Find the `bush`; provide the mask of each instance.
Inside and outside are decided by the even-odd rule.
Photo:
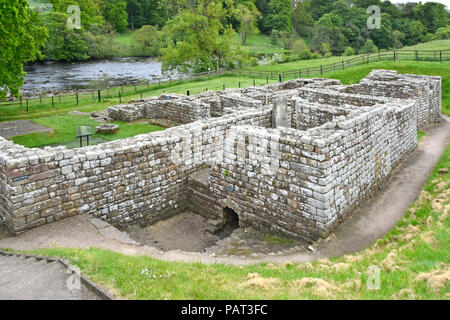
[[[433,34],[432,40],[443,40],[450,39],[450,26],[446,26],[448,27],[442,27],[438,29],[434,35]]]
[[[315,59],[321,59],[323,56],[318,52],[314,52],[313,54],[312,52],[312,57],[310,58]]]
[[[343,55],[346,56],[351,56],[355,54],[354,49],[351,47],[347,47],[345,50]]]
[[[292,50],[294,54],[299,54],[303,51],[308,48],[308,47],[303,39],[298,39],[294,42]]]
[[[378,51],[378,47],[375,45],[371,39],[367,39],[363,47],[360,51],[360,53],[364,54],[367,53],[374,53]]]
[[[312,53],[310,49],[308,48],[304,49],[299,55],[299,57],[303,60],[307,60],[312,59],[313,54]]]
[[[271,35],[270,33],[270,38],[269,38],[271,43],[274,44],[278,44],[279,41],[281,37],[280,32],[277,30],[272,30]]]

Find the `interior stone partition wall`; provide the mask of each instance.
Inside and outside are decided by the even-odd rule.
[[[309,240],[327,236],[339,221],[380,187],[394,168],[417,144],[417,129],[440,120],[441,96],[439,77],[399,75],[392,71],[375,70],[357,85],[345,86],[333,79],[302,79],[256,87],[203,93],[195,96],[168,94],[108,108],[109,116],[117,120],[132,121],[143,118],[167,118],[182,125],[162,131],[71,150],[63,148],[28,149],[0,137],[0,218],[12,232],[16,234],[37,226],[81,213],[89,213],[119,226],[136,223],[147,225],[185,210],[190,199],[187,184],[190,174],[210,166],[209,189],[214,198],[210,202],[220,220],[225,218],[224,208],[229,207],[237,212],[241,224]],[[272,128],[274,99],[281,99],[286,105],[278,105],[288,118],[287,127]]]

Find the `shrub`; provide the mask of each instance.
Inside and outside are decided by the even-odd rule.
[[[281,37],[280,32],[277,30],[272,30],[271,35],[270,33],[270,38],[269,38],[271,43],[274,44],[278,44],[279,41]]]
[[[292,49],[294,54],[298,54],[302,52],[303,51],[308,48],[304,40],[300,38],[300,39],[295,40],[294,44]]]
[[[318,52],[314,52],[313,54],[312,52],[312,57],[310,58],[315,59],[321,59],[322,57],[322,55]]]
[[[312,53],[310,49],[308,48],[304,49],[301,53],[300,51],[299,57],[303,60],[307,60],[312,59]]]
[[[347,47],[345,50],[343,55],[346,56],[351,56],[355,54],[354,49],[351,47]]]
[[[361,47],[360,53],[364,53],[362,54],[369,53],[374,53],[378,51],[378,47],[375,45],[371,39],[367,39],[363,47],[362,49]]]
[[[450,39],[450,26],[446,26],[448,27],[442,27],[438,29],[434,35],[433,34],[432,40],[441,40]]]

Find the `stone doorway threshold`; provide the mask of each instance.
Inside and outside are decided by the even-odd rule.
[[[318,241],[311,246],[314,251],[305,250],[301,245],[293,250],[255,256],[229,255],[218,255],[213,252],[189,252],[178,249],[174,250],[164,251],[147,244],[139,245],[127,234],[121,234],[111,229],[101,232],[90,220],[91,216],[81,215],[65,219],[49,225],[45,225],[29,231],[19,236],[0,239],[0,248],[7,248],[19,250],[29,250],[45,247],[53,246],[87,248],[92,247],[110,250],[131,255],[148,255],[161,260],[212,263],[222,263],[238,265],[268,262],[281,263],[287,260],[294,262],[309,262],[320,258],[338,256],[358,251],[368,246],[374,241],[382,237],[395,226],[404,215],[410,204],[417,199],[419,192],[450,141],[450,122],[449,117],[444,116],[443,122],[424,129],[427,133],[416,150],[403,162],[393,174],[383,190],[364,205],[352,213],[337,229],[328,239]]]

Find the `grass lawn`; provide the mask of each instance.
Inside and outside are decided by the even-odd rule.
[[[450,173],[438,174],[438,168],[450,167],[450,145],[446,150],[423,189],[418,200],[412,204],[406,215],[391,232],[361,252],[332,259],[323,259],[312,263],[302,264],[294,264],[287,262],[281,265],[263,264],[240,267],[218,264],[208,265],[196,263],[167,262],[143,256],[129,256],[109,251],[92,248],[87,250],[58,248],[46,248],[33,251],[34,254],[63,257],[81,268],[82,272],[92,280],[111,290],[120,298],[133,299],[388,299],[450,299],[450,284],[448,280],[450,272],[450,219],[448,215],[450,207]],[[380,290],[371,290],[367,285],[369,276],[368,270],[371,265],[380,269]]]
[[[111,123],[119,125],[120,129],[116,134],[95,134],[95,127],[100,124],[87,115],[69,115],[58,115],[45,118],[34,119],[33,121],[41,125],[52,128],[52,132],[38,133],[33,133],[21,136],[14,137],[12,140],[16,143],[31,148],[64,143],[69,147],[79,147],[79,139],[76,139],[77,131],[77,127],[80,125],[90,126],[93,134],[91,142],[99,142],[115,140],[155,131],[164,130],[162,127],[146,124],[139,124],[117,121]],[[86,144],[85,139],[82,144]]]
[[[449,50],[450,48],[450,39],[446,39],[448,40],[437,40],[424,43],[420,43],[413,46],[405,47],[400,50]]]
[[[246,45],[241,47],[249,54],[254,55],[266,54],[283,53],[287,53],[291,51],[283,48],[280,41],[276,44],[272,44],[269,38],[270,37],[266,35],[261,34],[257,35],[247,35]],[[241,44],[240,34],[236,34],[236,43]]]

